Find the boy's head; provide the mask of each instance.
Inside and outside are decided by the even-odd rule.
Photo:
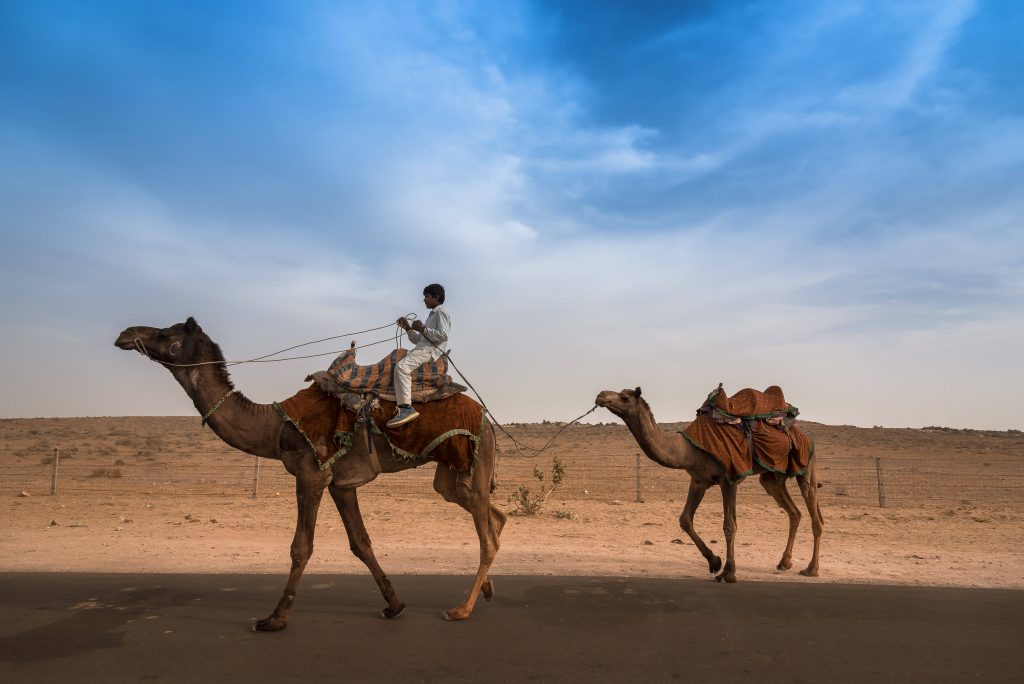
[[[434,283],[429,285],[424,288],[423,293],[425,300],[429,308],[434,308],[434,306],[444,303],[445,299],[445,291],[442,285]],[[430,306],[430,302],[427,301],[428,298],[435,302],[433,306]]]

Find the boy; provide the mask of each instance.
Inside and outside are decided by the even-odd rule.
[[[435,283],[427,286],[423,291],[425,306],[430,312],[425,322],[415,321],[411,324],[402,316],[396,323],[405,330],[409,338],[415,345],[396,366],[394,372],[394,381],[396,400],[398,405],[394,417],[388,421],[387,426],[393,428],[410,422],[418,418],[420,414],[411,406],[411,395],[412,373],[423,364],[437,359],[447,351],[451,321],[450,316],[443,306],[445,299],[444,287]]]

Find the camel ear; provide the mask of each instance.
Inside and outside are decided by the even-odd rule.
[[[199,326],[193,317],[190,316],[185,323],[185,333],[191,334],[198,330]]]
[[[638,398],[641,396],[641,392],[642,392],[641,388],[639,386],[635,388],[634,392],[636,397]]]

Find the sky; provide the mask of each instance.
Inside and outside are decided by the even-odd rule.
[[[361,2],[4,0],[0,5],[0,302],[0,418],[195,414],[192,404],[164,368],[112,346],[120,330],[133,325],[167,327],[192,315],[231,360],[249,359],[312,340],[342,336],[286,354],[326,354],[318,358],[231,367],[234,384],[255,402],[281,401],[303,387],[306,373],[326,368],[353,332],[390,324],[401,314],[427,315],[420,292],[428,283],[443,283],[452,320],[451,357],[499,422],[569,421],[590,409],[599,390],[641,387],[659,422],[689,420],[711,389],[780,386],[807,421],[864,426],[1021,429],[1024,366],[1024,4],[1014,0],[585,2]],[[374,363],[396,346],[391,328],[357,336],[362,363]],[[617,420],[600,409],[587,422]]]

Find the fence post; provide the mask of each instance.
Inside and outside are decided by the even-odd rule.
[[[52,464],[51,483],[51,495],[56,495],[59,457],[59,448],[54,448],[53,452],[54,452]]]
[[[640,453],[635,453],[635,501],[639,503],[643,502],[641,494],[641,485],[640,468],[641,458]]]
[[[883,508],[886,507],[886,501],[882,475],[881,462],[881,458],[876,456],[875,459],[877,483],[879,503],[879,506]]]
[[[253,478],[252,493],[252,498],[255,499],[257,498],[258,485],[259,480],[260,460],[260,456],[254,456],[255,461],[254,468]]]

